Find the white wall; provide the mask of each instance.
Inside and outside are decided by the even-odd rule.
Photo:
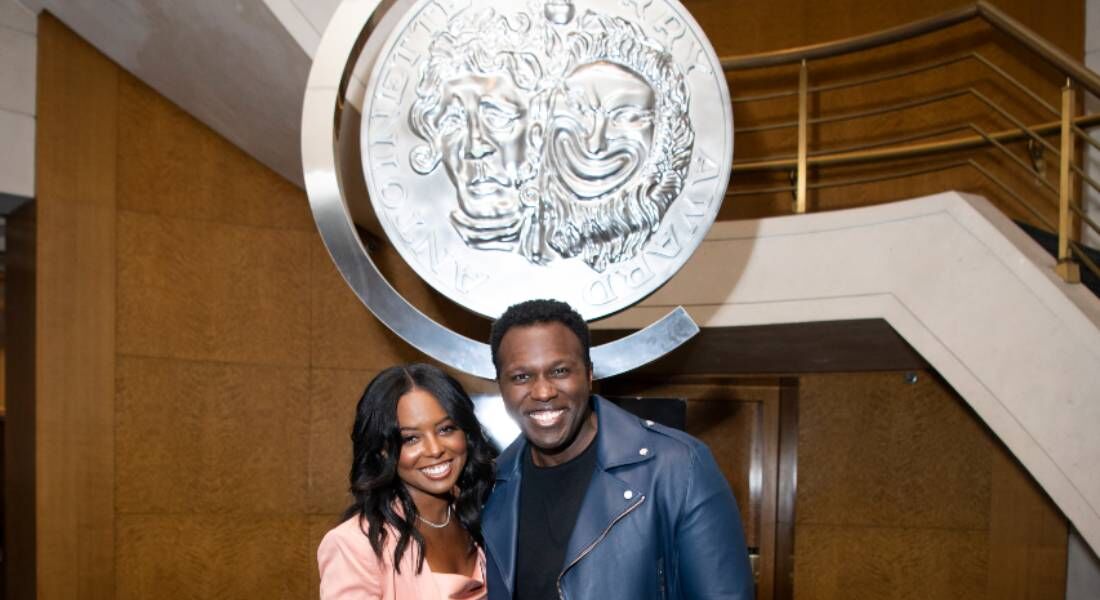
[[[34,197],[35,98],[36,82],[36,15],[15,0],[0,0],[0,195]]]
[[[321,37],[340,0],[263,0],[267,7],[292,36],[312,60]]]

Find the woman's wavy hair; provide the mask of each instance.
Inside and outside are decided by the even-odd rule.
[[[487,438],[475,414],[472,401],[457,381],[437,367],[425,363],[391,367],[378,374],[367,386],[356,408],[356,417],[351,433],[353,455],[349,478],[353,501],[344,514],[343,519],[359,516],[359,525],[377,556],[382,559],[382,548],[388,534],[387,524],[397,533],[397,540],[393,558],[394,568],[400,571],[400,562],[411,541],[415,542],[417,551],[417,573],[421,572],[425,558],[423,538],[415,526],[418,515],[417,507],[396,472],[402,444],[397,417],[397,401],[405,394],[416,388],[430,393],[466,436],[467,456],[465,466],[457,481],[459,492],[454,502],[454,513],[478,547],[483,544],[480,528],[480,512],[491,490],[494,478],[493,463],[497,451]]]

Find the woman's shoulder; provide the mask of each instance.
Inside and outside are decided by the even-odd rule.
[[[346,520],[327,532],[317,549],[317,558],[320,577],[320,597],[325,600],[342,600],[381,597],[386,584],[386,562],[375,553],[366,536],[361,529],[359,516],[356,516]]]
[[[363,522],[358,514],[345,520],[328,531],[323,538],[318,548],[318,559],[319,563],[336,558],[349,559],[361,564],[376,566],[381,561],[370,544],[366,534],[367,523]]]

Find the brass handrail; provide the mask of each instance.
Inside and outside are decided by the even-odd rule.
[[[945,12],[939,15],[873,33],[796,48],[739,56],[721,57],[720,62],[725,71],[743,70],[797,63],[817,59],[828,58],[895,43],[947,28],[976,17],[981,18],[994,27],[1030,49],[1054,67],[1070,77],[1096,96],[1100,96],[1100,77],[1079,63],[1066,53],[1008,15],[983,0],[970,5]]]
[[[837,83],[811,86],[807,89],[811,93],[818,93],[870,84],[903,77],[948,66],[952,64],[966,60],[976,53],[951,57],[947,59],[892,71],[887,73],[863,78],[847,80]],[[797,95],[797,90],[787,90],[752,96],[739,96],[731,98],[731,103],[736,104],[792,97]]]
[[[798,88],[731,99],[734,104],[782,99],[797,95],[797,119],[739,128],[741,133],[764,132],[797,127],[797,152],[792,156],[786,154],[748,161],[734,159],[732,172],[786,170],[792,185],[750,190],[734,190],[731,195],[749,195],[793,191],[795,213],[807,211],[807,190],[870,183],[969,165],[997,185],[1042,224],[1058,233],[1057,272],[1067,282],[1080,282],[1078,258],[1089,260],[1078,248],[1082,223],[1099,232],[1097,224],[1084,212],[1078,196],[1081,182],[1100,192],[1100,183],[1076,163],[1077,138],[1100,150],[1100,142],[1085,130],[1100,125],[1100,113],[1078,116],[1078,95],[1084,90],[1100,98],[1100,77],[1051,43],[984,0],[970,5],[881,31],[803,47],[720,59],[725,72],[799,63]],[[950,27],[977,17],[1053,66],[1065,78],[1060,107],[1054,106],[1003,69],[976,52],[895,69],[888,72],[810,86],[807,62],[890,45]],[[976,60],[1033,103],[1058,117],[1058,121],[1029,125],[973,86],[932,94],[922,98],[904,98],[884,106],[863,107],[810,117],[808,96],[888,81],[946,67],[970,59]],[[808,149],[809,127],[899,112],[965,96],[973,96],[994,113],[1012,124],[1013,128],[989,133],[973,122],[894,138],[830,149]],[[829,181],[809,181],[809,168],[910,158],[930,154],[943,154],[983,146],[993,146],[1024,172],[1034,174],[1034,185],[1056,199],[1057,227],[1032,204],[1026,199],[974,159],[897,172]],[[1042,165],[1047,152],[1058,164],[1057,186],[1045,177]],[[1031,165],[1005,144],[1026,140]],[[936,138],[960,130],[971,130],[977,134],[944,140],[909,143],[915,140]],[[1051,135],[1059,135],[1058,148],[1045,139]],[[1097,272],[1091,260],[1086,267]]]
[[[968,94],[970,90],[956,90],[932,96],[905,101],[890,105],[878,107],[872,109],[812,118],[807,119],[808,125],[820,125],[896,112],[950,99]],[[742,134],[795,128],[799,126],[800,120],[794,120],[767,124],[751,127],[740,128],[738,132]]]
[[[901,69],[873,76],[842,81],[837,83],[811,86],[808,92],[817,93],[833,91],[896,79],[944,67],[967,60],[973,59],[979,62],[1026,95],[1034,102],[1055,115],[1060,115],[1059,110],[1036,94],[1022,83],[978,52],[971,52],[941,60]],[[737,104],[784,98],[797,95],[796,89],[751,96],[740,96],[731,98],[732,104]]]
[[[872,162],[913,157],[930,154],[950,152],[988,145],[988,141],[980,135],[975,135],[948,140],[872,150],[845,151],[828,153],[811,153],[808,160],[810,166],[820,166]],[[795,158],[791,156],[783,156],[744,162],[734,161],[733,172],[779,171],[790,170],[796,166]],[[990,133],[989,137],[1004,143],[1009,143],[1030,137],[1029,133],[1016,128]],[[1057,133],[1061,125],[1060,121],[1054,121],[1027,128],[1034,135],[1049,135]],[[1100,113],[1079,116],[1074,121],[1080,126],[1100,126]],[[970,128],[969,123],[954,127],[937,130],[927,137]]]
[[[973,168],[998,186],[1041,223],[1049,229],[1053,230],[1057,227],[1048,219],[1040,213],[1001,179],[972,159],[968,159],[897,172],[886,175],[859,177],[823,182],[816,182],[808,184],[809,189],[823,189],[873,183],[894,179],[913,176],[962,167],[968,167]],[[745,190],[736,190],[727,194],[729,196],[751,196],[795,191],[795,185]]]
[[[805,120],[806,125],[818,125],[856,119],[890,113],[951,99],[962,96],[969,95],[974,97],[1014,124],[1020,132],[1042,145],[1055,156],[1059,156],[1059,150],[1035,134],[1022,122],[978,90],[972,87],[962,90],[956,90],[922,98],[900,102],[892,105],[866,110],[839,114],[823,117],[817,117]],[[803,121],[801,113],[799,120],[775,123],[740,129],[741,133],[761,132],[800,127]]]

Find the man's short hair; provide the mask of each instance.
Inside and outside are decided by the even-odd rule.
[[[567,303],[550,299],[534,299],[512,305],[492,324],[490,342],[492,361],[499,377],[500,364],[499,351],[502,339],[511,328],[540,324],[559,323],[565,326],[575,334],[581,344],[584,361],[588,370],[592,371],[592,363],[590,355],[590,334],[586,321]]]

